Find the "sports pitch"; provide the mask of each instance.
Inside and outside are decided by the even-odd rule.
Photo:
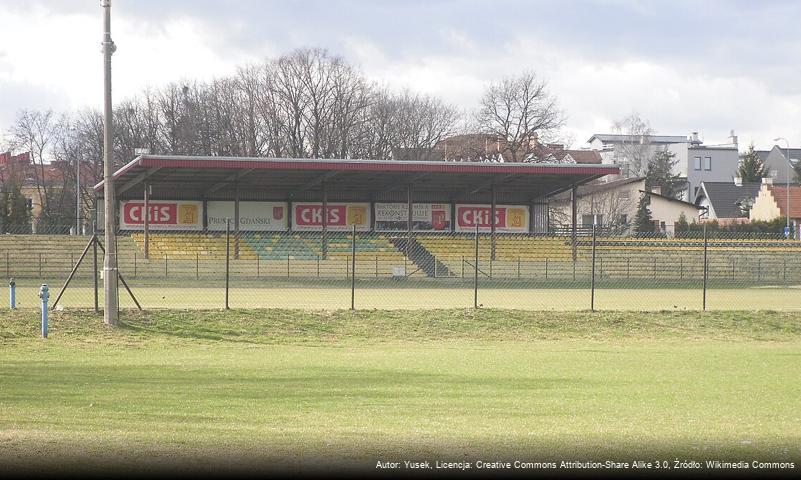
[[[0,465],[4,469],[129,467],[145,471],[163,468],[285,468],[305,470],[337,464],[373,471],[377,460],[466,460],[516,458],[527,461],[591,459],[702,460],[708,459],[794,461],[801,459],[801,361],[801,321],[795,313],[713,312],[638,313],[536,312],[462,309],[458,310],[349,312],[268,310],[124,312],[122,327],[109,329],[93,312],[54,312],[48,340],[38,338],[37,312],[29,310],[4,315],[0,327],[0,406]]]
[[[233,286],[229,293],[229,305],[233,308],[349,309],[351,305],[351,291],[349,286],[278,287],[250,286]],[[435,287],[381,288],[356,286],[355,305],[357,309],[441,309],[474,307],[474,294],[472,288],[441,288]],[[660,311],[665,310],[702,310],[703,294],[700,288],[598,288],[595,293],[595,309],[600,310]],[[541,310],[589,310],[591,305],[590,289],[556,288],[481,288],[478,293],[478,303],[482,307]],[[801,286],[786,287],[712,288],[707,291],[707,310],[764,310],[801,311]],[[187,280],[187,286],[171,286],[131,285],[134,293],[142,306],[147,309],[204,309],[223,308],[225,304],[225,292],[223,287],[195,287]],[[58,304],[66,308],[90,308],[94,305],[93,288],[84,284],[70,287]],[[17,287],[17,300],[19,307],[39,307],[38,286],[29,284]],[[124,308],[136,307],[121,285],[120,290],[120,305]],[[58,282],[50,285],[52,304],[61,286]],[[1,305],[8,305],[8,290],[3,288],[0,294]],[[102,283],[99,303],[102,307]]]

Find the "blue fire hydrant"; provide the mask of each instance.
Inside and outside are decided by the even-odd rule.
[[[16,286],[14,278],[11,278],[9,282],[9,289],[10,309],[13,309],[12,310],[16,308],[15,287]]]
[[[43,338],[47,338],[48,328],[48,311],[49,289],[47,284],[42,284],[39,294],[42,304],[42,334]]]

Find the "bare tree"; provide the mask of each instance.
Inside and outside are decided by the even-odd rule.
[[[621,166],[621,173],[623,177],[645,176],[653,153],[651,138],[654,132],[648,120],[641,118],[637,112],[614,122],[612,129],[616,133],[624,136],[619,146],[614,152],[614,162]]]
[[[456,109],[433,97],[415,94],[406,91],[392,99],[391,104],[392,120],[389,138],[393,158],[401,160],[418,160],[429,159],[436,145],[442,140],[456,131],[458,116]]]
[[[527,72],[517,77],[504,79],[489,85],[481,99],[476,119],[478,125],[483,133],[495,136],[503,140],[504,148],[503,152],[508,161],[525,161],[535,151],[537,146],[533,139],[540,137],[546,137],[563,125],[564,116],[557,106],[555,98],[548,92],[546,82],[539,79],[534,72]]]

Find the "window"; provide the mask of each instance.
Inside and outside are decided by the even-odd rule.
[[[700,171],[701,169],[701,158],[700,156],[696,156],[695,158],[694,156],[694,170]]]
[[[618,198],[621,199],[629,199],[630,197],[630,191],[628,190],[623,190],[618,193]]]
[[[711,170],[711,157],[704,157],[704,170],[709,171]]]
[[[589,227],[593,226],[593,217],[597,215],[597,221],[599,226],[603,224],[603,220],[602,219],[603,215],[599,214],[595,215],[589,214],[586,214],[582,215],[582,226]]]
[[[627,214],[621,214],[620,217],[620,221],[619,221],[621,225],[627,225],[628,223]]]
[[[769,173],[769,177],[772,178],[776,178],[778,175],[778,171],[775,169],[771,169]]]

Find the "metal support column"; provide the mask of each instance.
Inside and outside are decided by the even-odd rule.
[[[150,213],[149,197],[150,197],[149,193],[150,188],[148,183],[145,183],[144,188],[144,202],[142,216],[143,214],[144,234],[144,258],[149,260],[149,226],[150,218],[149,211]]]
[[[234,258],[238,260],[240,252],[240,191],[238,183],[235,186],[235,194],[234,215],[235,219],[234,230]]]
[[[406,255],[408,259],[411,250],[411,246],[413,226],[413,213],[412,190],[412,185],[410,182],[407,186],[407,232],[406,251]]]
[[[496,261],[496,194],[495,185],[492,181],[491,188],[491,213],[490,217],[491,233],[491,260]]]
[[[575,264],[577,257],[577,190],[574,185],[571,189],[571,235],[572,255],[572,259]]]
[[[322,214],[321,244],[321,248],[323,260],[327,260],[328,251],[327,232],[327,220],[328,216],[327,199],[327,185],[325,179],[322,182],[322,209],[321,216]]]

